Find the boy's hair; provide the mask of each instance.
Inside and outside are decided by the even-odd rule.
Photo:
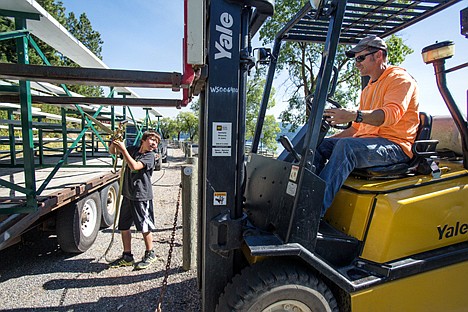
[[[154,137],[157,141],[158,145],[161,141],[161,137],[160,134],[155,131],[151,130],[147,130],[149,131],[145,131],[142,136],[142,141],[146,141],[148,138],[149,137]]]

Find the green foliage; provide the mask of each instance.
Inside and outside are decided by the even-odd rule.
[[[16,57],[16,53],[15,46],[11,44],[12,40],[2,40],[4,41],[0,41],[0,61],[3,62],[12,62],[17,59]],[[5,17],[0,17],[0,33],[6,32],[14,30],[14,21]]]
[[[196,116],[199,117],[200,103],[198,97],[197,99],[192,101],[190,106],[190,110],[193,111]]]
[[[176,122],[178,125],[178,129],[180,130],[179,135],[183,132],[189,135],[189,138],[192,142],[196,140],[199,132],[199,126],[198,117],[192,112],[180,112],[176,118]]]
[[[167,117],[165,117],[160,119],[159,124],[160,127],[165,136],[165,139],[169,139],[167,138],[173,139],[177,138],[179,134],[178,126],[175,120],[171,118]]]
[[[308,44],[301,42],[284,42],[282,46],[277,65],[277,72],[288,72],[291,85],[285,96],[289,97],[288,106],[280,115],[283,124],[291,124],[294,130],[306,121],[306,111],[304,98],[315,91],[317,77],[320,67],[324,46],[320,44]],[[347,58],[344,52],[351,47],[342,45],[338,47],[335,64],[339,71],[338,82],[336,91],[332,98],[343,106],[356,105],[361,86],[361,79],[353,61]],[[303,6],[308,0],[277,0],[275,6],[275,15],[264,24],[260,31],[260,39],[264,45],[270,45],[274,40],[277,34],[286,24]],[[393,35],[387,40],[389,55],[389,64],[399,65],[408,54],[412,53],[411,49],[403,43],[402,39]]]
[[[253,76],[250,76],[247,85],[246,121],[246,140],[252,140],[255,133],[258,115],[261,103],[264,86],[266,81],[263,71],[256,71]],[[271,150],[276,150],[277,145],[276,140],[277,134],[281,131],[273,115],[266,115],[265,118],[262,130],[261,144]],[[270,98],[268,104],[268,108],[271,108],[275,106],[275,89],[272,88]]]
[[[415,51],[408,46],[404,44],[403,39],[394,35],[393,35],[388,39],[386,40],[388,53],[388,63],[394,65],[399,65],[404,61],[406,56],[411,54]]]
[[[81,14],[78,21],[72,11],[68,16],[66,20],[65,27],[82,43],[89,49],[100,59],[102,59],[102,54],[101,56],[103,42],[99,32],[95,31],[92,27],[91,23],[84,12]],[[66,60],[66,64],[71,61]]]
[[[263,136],[260,141],[262,145],[271,151],[276,151],[277,147],[277,143],[276,138],[278,134],[281,130],[276,119],[273,115],[267,115],[266,114],[262,132]]]
[[[56,0],[37,0],[38,3],[89,49],[101,59],[101,55],[103,42],[98,31],[93,30],[91,23],[85,13],[81,14],[78,20],[72,12],[66,15],[66,9],[63,5],[62,1]],[[52,65],[59,66],[78,66],[72,61],[61,54],[41,40],[33,36],[33,40],[37,43],[41,51]],[[0,61],[4,62],[17,63],[16,46],[15,40],[1,41],[0,50]],[[101,87],[85,86],[75,86],[68,86],[69,90],[87,96],[102,96],[103,93]],[[0,32],[14,31],[15,24],[13,20],[8,18],[0,18]],[[30,64],[42,65],[44,62],[35,49],[29,48],[29,60]]]

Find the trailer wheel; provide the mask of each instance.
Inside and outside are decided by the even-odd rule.
[[[64,207],[58,210],[56,225],[57,238],[61,248],[63,251],[73,253],[81,253],[89,249],[96,239],[99,229],[101,218],[101,201],[98,192],[94,192],[83,199],[73,204]]]
[[[238,275],[234,277],[232,283],[228,284],[220,298],[216,311],[220,312],[229,311],[241,311],[245,312],[260,311],[288,311],[319,312],[319,311],[338,312],[337,303],[331,291],[324,282],[317,278],[315,274],[302,267],[284,262],[265,261],[265,263],[259,263],[245,269]]]
[[[106,228],[113,225],[116,211],[117,211],[117,206],[119,191],[119,183],[116,181],[101,189],[100,194],[102,211],[101,228]]]

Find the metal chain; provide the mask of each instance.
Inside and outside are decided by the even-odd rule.
[[[162,307],[163,298],[167,288],[167,283],[170,267],[172,256],[174,244],[176,228],[177,228],[177,223],[178,213],[180,205],[181,196],[182,184],[180,184],[179,189],[174,220],[171,236],[169,247],[168,258],[167,256],[166,268],[161,286],[160,296],[159,297],[156,312],[161,312],[162,310],[161,305]]]

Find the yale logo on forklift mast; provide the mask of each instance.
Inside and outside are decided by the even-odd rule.
[[[230,28],[232,27],[234,20],[232,16],[229,13],[225,12],[221,14],[220,19],[221,25],[216,25],[216,30],[220,33],[219,37],[219,41],[215,41],[215,48],[219,51],[215,53],[215,59],[226,58],[231,59],[231,50],[233,45],[232,36],[232,31]]]
[[[442,227],[441,226],[437,226],[437,228],[439,236],[439,240],[441,240],[444,238],[450,238],[455,236],[467,234],[468,232],[468,223],[460,224],[460,222],[457,222],[455,226],[450,226],[447,224]]]

